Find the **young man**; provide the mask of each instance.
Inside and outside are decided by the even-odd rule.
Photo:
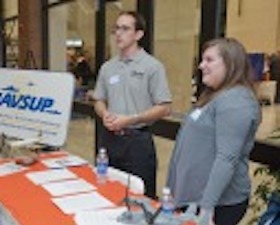
[[[170,114],[171,110],[171,97],[166,78],[165,69],[161,63],[139,46],[138,42],[144,36],[145,22],[141,15],[130,11],[121,13],[118,17],[113,31],[115,35],[116,46],[119,50],[119,54],[108,61],[101,67],[94,92],[95,106],[96,113],[102,120],[105,129],[101,136],[100,144],[107,149],[111,166],[118,168],[139,176],[144,180],[146,191],[146,195],[153,198],[156,196],[156,172],[157,162],[155,149],[152,136],[149,130],[149,125],[155,121]]]

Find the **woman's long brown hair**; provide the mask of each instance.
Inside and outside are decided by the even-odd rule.
[[[254,92],[252,80],[252,71],[248,56],[245,49],[243,45],[235,39],[231,38],[218,38],[205,43],[203,49],[203,53],[207,49],[213,47],[217,47],[220,55],[223,59],[226,69],[226,73],[225,78],[221,85],[215,90],[208,87],[206,87],[200,96],[198,102],[194,105],[200,107],[208,103],[212,99],[221,91],[225,89],[228,89],[235,86],[240,85],[246,86]]]

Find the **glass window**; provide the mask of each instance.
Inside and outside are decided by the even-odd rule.
[[[9,67],[14,68],[18,66],[18,14],[18,0],[5,0],[7,1],[3,1],[4,23],[4,34],[5,54],[5,61],[6,67]]]
[[[12,20],[6,21],[4,26],[5,32],[5,37],[4,42],[5,40],[6,54],[6,67],[13,68],[19,67],[18,66],[18,19],[14,19]]]
[[[258,140],[275,145],[280,146],[280,84],[280,69],[279,65],[280,61],[280,56],[279,52],[280,46],[279,12],[279,1],[268,1],[256,0],[254,4],[249,1],[240,1],[235,3],[231,1],[228,1],[227,10],[227,24],[226,35],[237,39],[243,43],[249,53],[260,53],[259,56],[263,56],[263,67],[255,83],[256,94],[261,104],[262,114],[262,121],[258,130],[257,137]],[[267,67],[265,67],[265,63],[268,63]]]
[[[61,1],[59,0],[48,0],[48,4],[59,3]]]
[[[173,109],[174,113],[173,118],[179,116],[189,108],[192,100],[192,96],[194,92],[192,84],[194,67],[198,53],[198,43],[200,20],[200,1],[194,0],[184,1],[186,0],[164,0],[166,1],[155,0],[155,24],[154,28],[155,32],[154,38],[155,40],[154,49],[156,57],[160,59],[166,66],[168,78],[173,97]]]
[[[66,4],[59,4],[49,8],[49,54],[50,70],[68,71],[73,72],[74,67],[77,65],[80,55],[84,55],[91,69],[94,70],[95,35],[95,14],[94,1],[80,0],[70,1]],[[55,3],[58,1],[49,1],[49,3]]]
[[[13,17],[18,15],[18,0],[6,0],[3,2],[4,14],[4,18],[8,18]]]

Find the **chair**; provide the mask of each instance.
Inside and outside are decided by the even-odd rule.
[[[128,186],[128,181],[130,180],[129,189],[136,194],[144,194],[145,190],[145,187],[143,179],[135,175],[127,173],[127,172],[111,167],[109,167],[108,170],[108,179],[112,181],[118,181],[123,184],[123,185]],[[129,177],[130,175],[130,178]]]

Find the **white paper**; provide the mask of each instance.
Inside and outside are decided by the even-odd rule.
[[[68,179],[74,179],[78,177],[73,173],[70,171],[66,169],[54,169],[52,170],[48,170],[36,172],[31,172],[26,174],[27,178],[31,180],[33,183],[37,185],[55,181],[63,180]]]
[[[4,163],[0,165],[0,176],[3,176],[13,174],[27,169],[27,168],[20,165],[18,165],[14,162],[7,162],[9,163]]]
[[[103,208],[108,207],[113,207],[114,205],[113,203],[101,195],[97,192],[93,192],[89,193],[86,193],[63,197],[57,198],[53,198],[52,200],[56,206],[60,209],[61,209],[63,213],[67,214],[71,214],[76,213],[83,210],[94,210]]]
[[[84,192],[88,192],[96,190],[96,187],[93,185],[82,179],[77,179],[73,180],[66,180],[62,181],[43,184],[42,187],[46,190],[53,196],[59,196]]]
[[[43,160],[42,163],[46,166],[51,169],[60,168],[68,167],[73,166],[79,166],[83,165],[88,164],[88,162],[80,157],[72,155],[68,155],[68,156]]]
[[[127,210],[126,207],[119,207],[117,208],[107,209],[95,211],[82,211],[77,213],[74,218],[76,224],[79,225],[123,225],[124,223],[117,222],[117,218],[124,212]]]

